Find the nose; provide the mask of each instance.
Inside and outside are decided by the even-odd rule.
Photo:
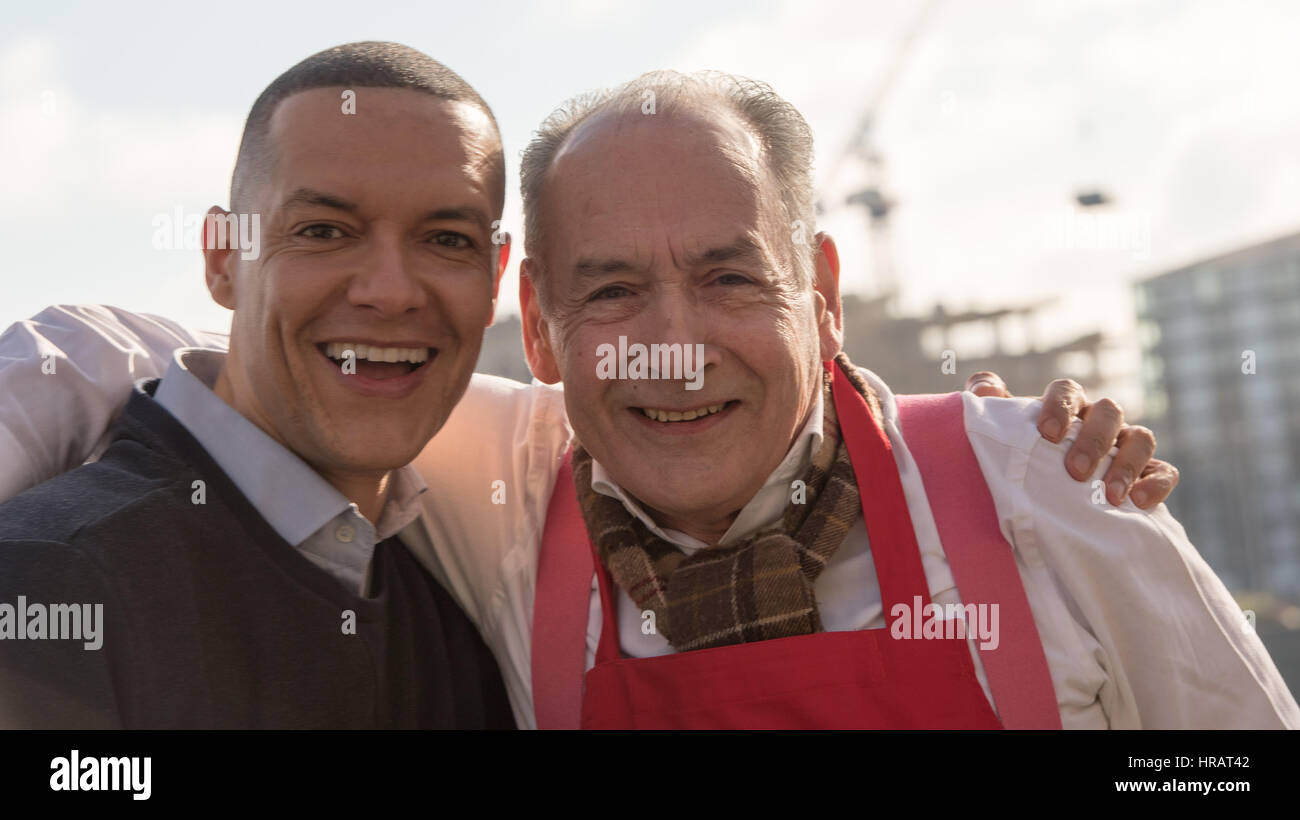
[[[703,364],[704,368],[721,362],[721,352],[719,347],[711,343],[712,328],[714,323],[697,299],[693,298],[688,288],[675,284],[656,289],[654,302],[647,314],[644,329],[651,336],[643,341],[649,343],[693,345],[702,344],[704,353]]]
[[[372,234],[361,259],[349,283],[347,294],[349,301],[356,306],[373,309],[383,318],[399,317],[403,314],[416,311],[426,306],[429,297],[417,276],[400,232],[393,230],[376,229]]]

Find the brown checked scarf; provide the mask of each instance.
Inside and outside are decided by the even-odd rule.
[[[576,488],[587,530],[602,561],[614,580],[643,609],[655,612],[656,627],[678,652],[815,633],[822,629],[813,586],[860,512],[860,497],[831,396],[831,373],[825,372],[823,383],[823,441],[802,479],[807,487],[804,503],[789,502],[780,525],[728,546],[712,545],[688,557],[677,547],[653,534],[617,500],[591,489],[591,456],[579,445],[575,445],[572,462]],[[881,419],[878,397],[842,352],[834,360],[865,399],[875,419]]]

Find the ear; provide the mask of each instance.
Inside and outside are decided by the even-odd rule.
[[[224,247],[219,247],[216,221],[225,219],[230,213],[218,206],[212,206],[207,212],[200,235],[200,240],[204,257],[205,279],[209,291],[214,301],[227,309],[234,310],[236,302],[234,281],[233,277],[238,243],[228,239]]]
[[[509,259],[511,247],[511,237],[509,233],[502,233],[503,240],[498,247],[495,273],[492,286],[492,309],[486,327],[491,327],[495,322],[495,313],[498,302],[500,284]]]
[[[841,350],[843,341],[842,306],[839,288],[840,263],[837,248],[830,234],[822,232],[815,237],[817,248],[814,261],[814,285],[821,351],[821,359],[825,361],[833,359]]]
[[[522,317],[523,337],[526,359],[534,376],[547,384],[555,384],[561,381],[556,354],[552,348],[547,320],[543,317],[537,292],[534,286],[532,273],[537,267],[533,260],[526,258],[521,262],[519,292]]]

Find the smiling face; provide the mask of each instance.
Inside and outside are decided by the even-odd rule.
[[[380,474],[409,463],[445,420],[467,387],[493,307],[505,249],[492,245],[492,220],[500,214],[490,157],[499,144],[487,119],[477,108],[408,89],[360,88],[356,115],[341,114],[339,88],[321,88],[294,94],[279,104],[270,120],[267,171],[251,190],[246,207],[261,214],[261,256],[243,261],[238,251],[208,251],[208,281],[215,299],[234,310],[229,356],[216,390],[231,405],[326,476]],[[348,348],[355,354],[355,373],[345,358]]]
[[[826,302],[792,270],[792,233],[754,137],[734,117],[719,110],[692,106],[653,114],[601,112],[574,130],[555,157],[541,201],[546,227],[540,259],[526,259],[524,271],[547,287],[545,310],[527,279],[521,287],[530,364],[541,379],[564,381],[567,413],[580,441],[626,490],[646,505],[662,524],[707,538],[718,536],[778,465],[807,418],[821,380],[819,328],[827,319]],[[705,368],[701,390],[686,390],[687,380],[606,379],[597,375],[601,344],[617,345],[623,335],[627,344],[703,344]],[[659,412],[700,411],[704,415],[665,422]]]

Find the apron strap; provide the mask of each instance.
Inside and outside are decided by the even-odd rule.
[[[964,403],[960,393],[896,396],[906,446],[918,465],[940,537],[963,603],[997,603],[999,607],[999,645],[995,650],[978,649],[1000,721],[1006,729],[1061,729],[1054,689],[1040,639],[1011,550],[1001,531],[994,503],[964,428]]]
[[[1002,724],[1007,728],[1060,728],[1059,711],[1042,646],[1013,558],[1001,533],[992,500],[965,432],[961,395],[896,396],[901,426],[910,433],[905,442],[920,470],[944,548],[964,601],[999,602],[1000,641],[997,650],[979,652]],[[542,537],[534,604],[531,657],[532,688],[538,729],[576,729],[580,726],[587,628],[594,565],[572,478],[571,453],[567,453],[557,476]]]
[[[576,729],[580,727],[591,583],[594,572],[594,563],[574,484],[570,450],[564,456],[549,504],[541,543],[534,599],[531,647],[532,691],[536,723],[539,729]]]
[[[877,573],[883,616],[890,635],[897,619],[904,616],[894,614],[900,605],[906,613],[919,598],[921,613],[930,606],[931,600],[913,524],[889,439],[860,394],[837,363],[830,361],[823,364],[832,374],[832,400],[835,404],[843,443],[847,450],[858,489],[863,518],[868,533],[871,557]]]

